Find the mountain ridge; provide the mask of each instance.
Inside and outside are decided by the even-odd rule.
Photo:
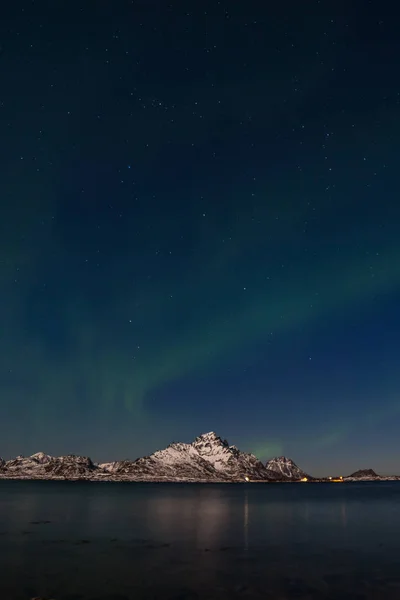
[[[20,456],[7,461],[0,459],[0,478],[41,479],[77,479],[123,481],[207,481],[214,482],[261,481],[284,481],[288,478],[276,470],[268,469],[254,454],[243,452],[220,437],[214,432],[208,432],[196,437],[192,443],[174,442],[150,455],[131,460],[123,460],[101,463],[95,463],[88,457],[72,455],[54,457],[40,451],[28,457]]]
[[[282,456],[269,459],[265,464],[253,454],[244,452],[220,437],[214,432],[208,432],[196,437],[192,443],[173,442],[163,449],[156,451],[150,455],[131,460],[122,460],[100,463],[95,463],[88,457],[71,454],[55,457],[42,452],[38,452],[28,457],[20,456],[6,461],[0,457],[0,479],[25,479],[109,481],[166,482],[286,482],[309,481],[327,481],[333,478],[314,478],[298,467],[292,459]],[[363,469],[343,478],[343,481],[367,481],[400,479],[400,477],[383,477],[378,475],[371,469]]]

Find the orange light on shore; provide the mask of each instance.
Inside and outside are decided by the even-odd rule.
[[[246,482],[249,482],[250,481],[249,477],[246,476],[245,479]]]
[[[308,480],[308,478],[306,477],[303,478],[299,481],[303,482],[307,482]]]

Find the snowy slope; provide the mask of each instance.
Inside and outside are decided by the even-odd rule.
[[[127,477],[142,480],[156,479],[160,480],[193,479],[218,480],[217,474],[211,465],[199,456],[190,444],[178,443],[173,443],[165,449],[156,452],[152,455],[140,458],[135,461],[117,461],[109,471],[114,475]]]
[[[109,462],[105,463],[96,463],[96,466],[100,469],[106,472],[112,472],[116,463],[117,462]]]

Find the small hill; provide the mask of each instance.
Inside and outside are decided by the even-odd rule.
[[[354,478],[364,478],[368,477],[369,478],[379,478],[379,477],[373,469],[360,469],[362,470],[358,470],[350,475],[349,477]]]

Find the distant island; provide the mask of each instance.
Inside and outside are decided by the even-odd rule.
[[[242,452],[212,431],[199,436],[191,443],[172,443],[166,448],[144,457],[133,460],[124,460],[105,463],[95,463],[88,457],[72,455],[54,457],[41,452],[28,457],[19,456],[7,461],[0,458],[0,479],[55,480],[115,481],[138,482],[224,482],[228,483],[283,482],[335,482],[400,480],[400,476],[385,477],[377,475],[372,469],[360,470],[348,476],[334,476],[322,478],[313,477],[302,470],[290,459],[284,456],[273,458],[264,463],[251,454]]]

